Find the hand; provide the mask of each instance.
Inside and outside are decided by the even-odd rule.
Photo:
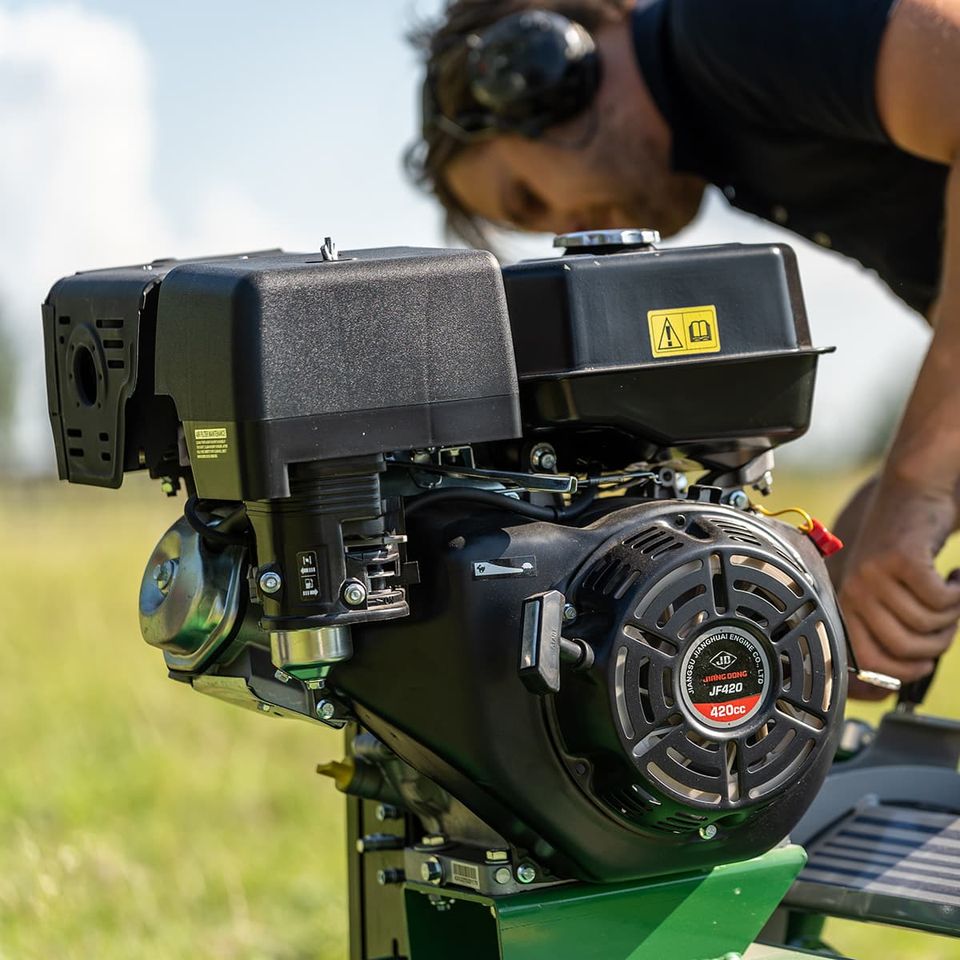
[[[960,571],[954,571],[946,581],[937,573],[933,562],[957,522],[957,508],[954,499],[947,494],[892,487],[880,480],[843,568],[839,596],[854,651],[861,668],[892,675],[907,683],[921,678],[933,671],[936,659],[949,648],[960,619]],[[851,695],[867,699],[882,699],[886,692],[857,683],[851,685]]]

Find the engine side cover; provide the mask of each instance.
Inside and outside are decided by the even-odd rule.
[[[468,517],[447,506],[410,519],[411,556],[420,563],[422,583],[410,589],[411,618],[356,630],[356,655],[331,672],[331,683],[352,699],[363,725],[502,835],[560,876],[603,882],[694,870],[758,855],[776,845],[805,813],[831,765],[846,693],[844,637],[826,571],[813,545],[794,530],[724,507],[680,501],[620,503],[581,528],[534,521],[492,511]],[[597,656],[589,672],[562,667],[559,695],[536,696],[520,678],[521,615],[525,599],[553,589],[562,592],[579,612],[562,633],[588,641]]]

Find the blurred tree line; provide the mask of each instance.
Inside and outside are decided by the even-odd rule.
[[[4,464],[12,462],[12,435],[13,417],[16,398],[17,373],[16,366],[16,351],[13,338],[4,321],[4,312],[0,304],[0,474]]]

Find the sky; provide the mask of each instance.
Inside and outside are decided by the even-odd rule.
[[[282,0],[269,4],[247,0],[166,0],[162,4],[140,0],[0,0],[0,318],[15,348],[20,385],[13,450],[0,450],[0,465],[38,472],[51,469],[53,458],[45,401],[39,305],[56,278],[78,270],[153,259],[276,247],[314,251],[328,234],[343,248],[403,244],[444,245],[438,210],[405,181],[399,157],[416,132],[420,66],[403,37],[416,21],[436,13],[443,0]],[[908,391],[928,341],[925,326],[861,268],[762,221],[731,211],[720,194],[711,194],[697,222],[671,244],[786,241],[797,247],[815,344],[839,349],[823,360],[812,431],[779,455],[781,463],[841,465],[860,454]],[[550,238],[533,238],[515,248],[526,257],[549,254]]]

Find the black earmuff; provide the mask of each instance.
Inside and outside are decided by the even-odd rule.
[[[507,16],[483,31],[467,38],[468,87],[477,106],[448,117],[440,111],[434,91],[435,79],[428,75],[424,91],[424,127],[439,126],[460,139],[475,140],[500,132],[511,132],[535,139],[550,127],[571,119],[585,110],[594,99],[601,80],[601,62],[594,40],[584,27],[555,12],[540,10],[527,10]]]

